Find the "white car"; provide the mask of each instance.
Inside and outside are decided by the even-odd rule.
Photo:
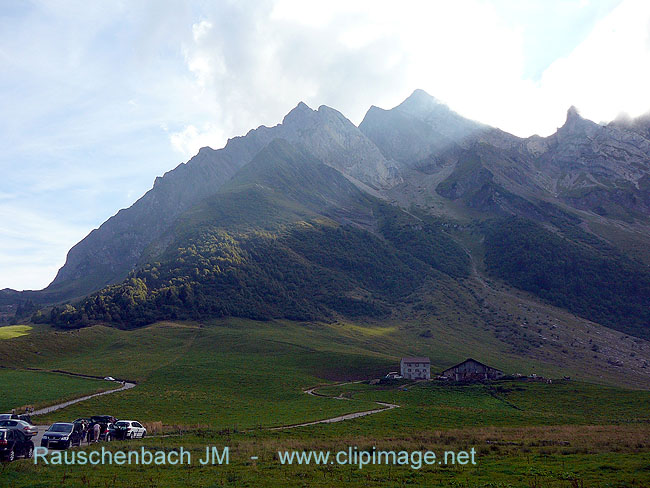
[[[146,429],[140,423],[136,421],[126,420],[120,420],[114,424],[113,429],[115,432],[115,438],[119,439],[122,438],[127,439],[144,438],[146,434]]]
[[[403,377],[397,372],[390,372],[384,377],[387,379],[402,379]]]

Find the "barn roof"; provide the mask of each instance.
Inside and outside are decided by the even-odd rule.
[[[479,364],[487,368],[497,371],[502,372],[501,370],[485,364],[479,361],[472,358],[468,358],[460,363],[459,363],[448,368],[443,371],[444,372],[448,371],[464,364],[471,361],[472,362]]]
[[[428,357],[403,357],[400,362],[421,362],[430,363],[430,358]]]

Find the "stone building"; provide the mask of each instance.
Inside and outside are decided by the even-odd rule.
[[[401,376],[406,379],[425,379],[427,380],[431,378],[430,371],[430,359],[427,357],[406,357],[401,359],[400,364],[400,368]]]

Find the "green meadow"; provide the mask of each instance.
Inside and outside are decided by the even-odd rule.
[[[9,326],[4,326],[0,327],[0,340],[7,339],[11,339],[17,337],[23,336],[29,334],[32,329],[32,327],[28,325],[13,325]]]
[[[0,413],[6,413],[15,408],[21,411],[21,407],[30,406],[37,408],[109,389],[115,388],[114,384],[105,381],[74,377],[55,373],[35,371],[4,369],[0,370],[0,384],[2,392],[0,396]]]
[[[28,404],[49,404],[94,390],[102,382],[25,369],[34,368],[113,377],[138,382],[134,389],[91,399],[36,419],[39,424],[97,414],[107,414],[163,425],[164,437],[156,435],[130,443],[110,443],[111,450],[142,446],[168,451],[183,446],[198,458],[208,445],[231,447],[231,464],[219,467],[187,466],[46,466],[22,460],[2,467],[2,485],[15,487],[50,486],[94,487],[209,486],[356,486],[565,487],[610,486],[644,487],[650,485],[650,391],[618,387],[615,380],[604,381],[578,365],[562,367],[526,359],[503,349],[496,352],[487,332],[463,339],[452,327],[428,343],[413,324],[302,323],[286,321],[258,322],[232,319],[203,322],[162,322],[131,331],[99,326],[64,332],[36,325],[29,335],[0,342],[0,365],[19,369],[0,369],[0,387],[7,393],[2,400],[5,409]],[[534,370],[557,378],[569,373],[571,380],[538,381],[510,380],[471,385],[395,382],[370,385],[367,381],[397,369],[399,356],[416,353],[430,355],[437,371],[468,355],[484,359],[509,372]],[[279,464],[277,450],[342,450],[352,446],[362,449],[433,450],[477,450],[477,465],[425,466],[421,469],[396,466],[288,466]],[[377,401],[400,405],[394,409],[342,422],[274,430],[268,428],[296,424],[379,408]],[[315,396],[304,394],[304,390],[318,385]]]

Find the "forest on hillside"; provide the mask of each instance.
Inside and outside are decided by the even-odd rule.
[[[276,232],[257,230],[242,232],[205,225],[189,238],[183,237],[182,245],[170,247],[160,259],[142,266],[121,283],[107,287],[76,304],[57,305],[48,313],[40,311],[34,315],[34,321],[49,322],[61,327],[81,327],[98,322],[114,323],[126,327],[141,326],[161,319],[198,318],[232,316],[259,319],[329,320],[336,315],[351,317],[380,317],[388,315],[393,307],[425,283],[434,283],[443,273],[456,277],[468,276],[469,262],[463,250],[439,229],[385,206],[379,206],[381,235],[376,235],[352,225],[339,225],[326,219],[300,222],[284,227]]]
[[[569,310],[576,314],[620,331],[644,338],[650,337],[650,272],[647,267],[619,253],[594,236],[575,229],[568,229],[563,236],[546,229],[540,225],[529,220],[513,217],[508,219],[494,220],[484,225],[485,237],[485,261],[488,273],[505,281],[513,286],[530,292],[552,304]]]

